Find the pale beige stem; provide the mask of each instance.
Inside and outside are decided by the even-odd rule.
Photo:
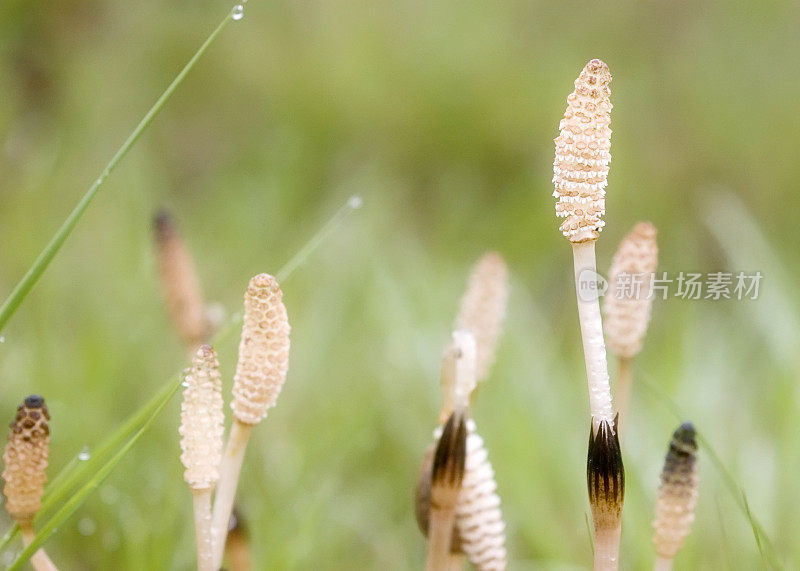
[[[455,509],[436,509],[432,505],[430,510],[429,533],[429,538],[426,569],[428,571],[448,571],[453,568],[451,565],[451,544],[455,518]]]
[[[39,548],[30,559],[31,564],[36,571],[58,571],[58,569],[45,552],[43,548]],[[21,525],[20,527],[24,545],[27,546],[32,542],[35,536],[35,533],[31,525],[23,526]]]
[[[672,571],[673,565],[673,558],[667,558],[659,556],[656,560],[654,566],[654,571]]]
[[[621,534],[621,525],[614,528],[599,529],[595,528],[594,532],[595,536],[594,571],[617,571],[619,562],[619,550]]]
[[[620,357],[618,361],[619,365],[618,372],[618,378],[616,384],[616,395],[617,409],[619,413],[618,429],[620,433],[619,437],[622,442],[624,435],[628,420],[629,406],[632,389],[632,370],[633,358]]]
[[[193,497],[195,532],[197,557],[197,563],[198,571],[213,571],[213,546],[211,530],[211,502],[212,488],[205,489],[192,489]]]
[[[212,534],[214,555],[213,562],[213,570],[221,567],[228,527],[231,515],[240,473],[247,443],[253,426],[241,422],[234,418],[230,434],[222,460],[220,468],[220,475],[214,504],[212,520]]]
[[[451,553],[448,560],[447,567],[446,566],[447,571],[461,571],[463,567],[463,555],[459,553],[455,554]]]
[[[589,390],[590,408],[595,430],[599,430],[601,422],[605,421],[613,426],[614,417],[599,300],[596,281],[597,275],[596,271],[595,240],[579,243],[573,243],[573,253],[577,301]]]

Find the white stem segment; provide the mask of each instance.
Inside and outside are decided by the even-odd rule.
[[[30,559],[31,564],[36,571],[58,571],[58,569],[45,552],[43,548],[40,548]],[[25,546],[29,545],[35,537],[35,532],[31,526],[20,526],[23,542]]]
[[[617,571],[619,562],[619,550],[621,535],[621,525],[611,529],[595,529],[594,571]]]
[[[594,430],[599,430],[600,422],[607,421],[612,428],[614,417],[600,307],[599,300],[598,277],[596,270],[595,240],[579,243],[573,243],[573,253],[577,301],[588,382],[591,415],[594,423]]]
[[[198,571],[213,571],[213,546],[211,528],[211,502],[212,488],[192,490],[193,495],[194,515]]]
[[[656,560],[654,566],[654,571],[672,571],[673,565],[673,559],[659,556]]]
[[[215,499],[212,520],[212,536],[214,549],[213,570],[221,567],[228,527],[246,447],[253,426],[241,422],[234,418],[229,438],[224,452],[220,469],[220,476]]]

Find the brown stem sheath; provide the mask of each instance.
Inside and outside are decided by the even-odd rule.
[[[430,510],[428,532],[429,541],[426,567],[427,571],[448,571],[451,567],[452,540],[458,499],[464,475],[466,456],[466,440],[465,411],[459,408],[450,417],[445,426],[434,453],[431,481]]]

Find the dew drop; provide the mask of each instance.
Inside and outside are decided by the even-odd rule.
[[[6,339],[5,340],[5,336],[0,336],[0,343],[4,343]]]
[[[358,195],[352,195],[348,200],[348,205],[353,211],[362,207],[363,203],[362,197]]]
[[[232,19],[235,21],[243,20],[242,19],[244,15],[244,8],[242,4],[237,4],[233,9],[232,14]]]
[[[78,455],[78,460],[82,461],[86,461],[90,459],[90,454],[88,446],[85,446]]]

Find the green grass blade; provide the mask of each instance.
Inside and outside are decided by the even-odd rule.
[[[760,522],[751,511],[744,491],[727,469],[709,442],[698,431],[696,438],[722,478],[729,491],[752,527],[755,540],[762,558],[766,560],[773,569],[784,569],[784,565],[780,561],[775,551],[774,546]]]
[[[301,248],[295,255],[280,268],[275,277],[280,284],[284,283],[298,267],[302,265],[306,260],[344,221],[351,213],[361,207],[362,201],[360,197],[354,195],[349,198],[328,220]],[[215,347],[226,340],[241,328],[243,318],[241,313],[235,313],[224,327],[217,332],[212,343]]]
[[[42,527],[30,544],[21,552],[10,566],[9,570],[19,569],[80,506],[91,494],[111,473],[116,466],[147,430],[161,411],[180,387],[180,383],[176,383],[170,386],[170,390],[159,406],[147,420],[129,440],[73,495],[66,502]]]
[[[19,527],[15,522],[6,532],[0,540],[0,552],[4,550],[9,543],[19,534]]]
[[[56,255],[108,177],[137,141],[200,58],[213,43],[232,18],[233,10],[226,16],[209,36],[137,125],[81,199],[8,297],[0,308],[0,332],[19,307]]]
[[[759,552],[761,556],[764,563],[766,563],[765,555],[762,546],[759,529],[757,527],[750,511],[749,504],[745,493],[743,489],[739,491],[741,491],[741,495],[748,518],[751,524]]]
[[[94,473],[102,463],[143,425],[150,422],[154,414],[161,409],[172,396],[180,385],[180,380],[173,380],[166,384],[144,405],[138,410],[108,437],[95,451],[91,452],[89,459],[80,462],[76,465],[71,463],[58,475],[45,494],[40,514],[44,517],[70,493],[79,484],[86,474]]]
[[[279,283],[285,281],[309,256],[344,220],[348,215],[362,206],[362,200],[360,196],[352,195],[334,214],[308,241],[278,272],[275,277]]]

